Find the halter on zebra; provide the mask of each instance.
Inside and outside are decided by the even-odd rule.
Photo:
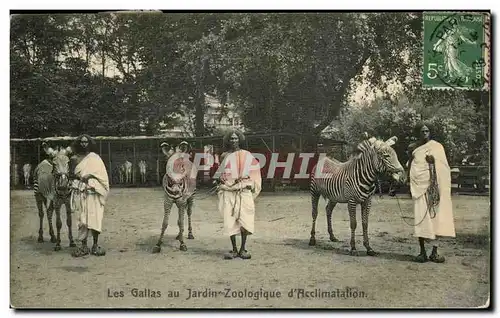
[[[70,162],[69,156],[72,152],[71,148],[61,149],[55,150],[51,148],[45,143],[41,144],[49,159],[44,160],[38,164],[33,173],[34,185],[34,193],[40,220],[38,242],[43,242],[43,220],[44,212],[43,207],[45,206],[47,213],[47,217],[49,228],[50,239],[51,243],[56,243],[54,250],[61,250],[60,242],[61,244],[60,234],[62,226],[60,211],[64,203],[66,210],[66,221],[68,228],[69,247],[74,247],[76,246],[73,240],[72,231],[72,218],[70,204],[70,184],[69,180]],[[52,217],[55,209],[56,215],[56,220],[57,236],[54,236]]]
[[[338,241],[333,234],[331,218],[333,210],[337,203],[347,203],[350,220],[351,237],[350,244],[351,248],[350,255],[357,255],[355,240],[355,231],[357,226],[356,217],[356,208],[359,203],[361,208],[363,235],[363,244],[367,250],[368,255],[373,256],[377,254],[369,245],[368,230],[368,221],[371,204],[371,199],[376,189],[376,183],[377,175],[383,173],[390,173],[396,182],[404,182],[406,177],[402,166],[399,161],[396,153],[391,146],[398,140],[395,136],[386,141],[378,140],[374,137],[365,140],[358,144],[356,153],[346,162],[342,162],[325,157],[313,168],[310,191],[312,202],[312,227],[309,245],[316,245],[315,232],[316,219],[318,214],[317,208],[320,195],[328,201],[326,208],[328,232],[331,241]]]
[[[195,239],[192,233],[191,218],[195,192],[196,190],[196,175],[195,167],[189,160],[187,151],[188,146],[187,142],[183,141],[178,145],[179,151],[176,152],[172,146],[166,143],[160,145],[162,151],[168,160],[167,165],[167,170],[163,178],[162,184],[164,191],[164,216],[159,240],[153,249],[153,253],[160,253],[163,242],[164,233],[168,226],[169,217],[173,204],[177,206],[179,215],[178,220],[179,233],[176,238],[180,243],[180,251],[186,251],[187,247],[183,240],[184,226],[184,214],[187,208],[188,222],[188,239]]]

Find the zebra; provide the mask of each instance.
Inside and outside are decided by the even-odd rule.
[[[147,164],[145,160],[140,160],[138,164],[139,168],[139,170],[141,177],[141,181],[142,183],[146,183],[146,182]]]
[[[76,247],[73,239],[72,230],[72,219],[70,203],[70,161],[69,157],[72,152],[71,146],[65,149],[61,148],[55,150],[50,147],[44,142],[42,146],[49,158],[44,160],[37,165],[33,173],[34,181],[34,194],[39,214],[39,230],[38,243],[44,242],[43,233],[43,229],[44,205],[47,212],[47,218],[49,226],[50,242],[56,244],[53,250],[58,251],[61,249],[61,244],[60,234],[62,226],[60,211],[63,204],[65,205],[66,213],[66,221],[68,228],[69,247]],[[54,210],[56,214],[56,222],[57,236],[55,236],[52,224],[52,218]]]
[[[178,222],[179,232],[176,238],[180,243],[180,251],[187,251],[187,247],[183,240],[184,224],[184,213],[187,209],[188,223],[188,239],[194,239],[192,229],[191,218],[196,188],[196,168],[189,159],[186,152],[188,143],[184,141],[178,145],[178,151],[173,150],[176,149],[164,141],[160,146],[167,159],[167,169],[162,181],[162,185],[164,192],[164,216],[160,236],[157,243],[153,249],[153,253],[160,253],[164,235],[167,227],[172,206],[175,204],[178,209]],[[176,157],[171,156],[176,155]]]
[[[24,185],[27,187],[29,187],[30,183],[31,171],[32,167],[30,163],[27,163],[23,165],[23,169]]]
[[[350,220],[351,237],[350,244],[351,248],[350,255],[358,255],[355,242],[355,231],[357,226],[356,217],[356,205],[361,204],[361,211],[363,234],[363,243],[368,255],[373,256],[378,254],[369,246],[368,229],[368,221],[371,204],[371,199],[376,189],[375,183],[378,173],[390,173],[397,182],[405,182],[406,176],[403,168],[399,161],[396,153],[391,146],[398,140],[395,135],[385,142],[372,137],[359,143],[356,151],[347,162],[343,162],[325,157],[321,159],[313,169],[311,176],[310,190],[312,207],[312,226],[309,246],[316,246],[315,231],[316,220],[318,213],[317,208],[319,199],[322,195],[328,202],[326,206],[327,224],[330,241],[338,241],[333,234],[331,218],[333,210],[337,203],[347,203]]]

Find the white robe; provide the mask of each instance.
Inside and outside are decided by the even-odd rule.
[[[250,233],[254,233],[255,205],[254,201],[261,191],[261,176],[259,162],[253,157],[251,153],[245,150],[239,150],[225,156],[224,160],[220,168],[223,169],[223,177],[225,184],[218,192],[218,197],[219,201],[218,206],[220,212],[224,218],[224,233],[229,236],[241,234],[241,226]],[[231,191],[233,190],[246,187],[247,185],[251,186],[252,190],[247,190]],[[249,179],[243,179],[240,183],[234,184],[235,180],[249,176]]]
[[[432,140],[415,149],[412,154],[413,158],[410,169],[410,184],[412,197],[414,202],[415,230],[414,236],[430,239],[434,239],[438,236],[442,236],[455,237],[455,230],[451,197],[451,174],[447,159],[442,144]],[[438,183],[440,200],[438,206],[434,208],[436,215],[433,219],[430,213],[427,209],[427,203],[425,194],[430,184],[430,177],[429,166],[425,158],[427,154],[434,156],[435,160],[437,183]]]
[[[104,208],[109,192],[109,182],[106,168],[101,158],[96,154],[91,151],[75,168],[75,174],[77,178],[81,178],[86,175],[92,175],[86,184],[79,180],[74,180],[72,186],[72,194],[71,198],[72,208],[78,215],[79,226],[85,226],[96,231],[101,232],[102,228],[102,223]]]

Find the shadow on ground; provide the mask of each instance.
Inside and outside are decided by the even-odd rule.
[[[342,242],[317,242],[315,246],[309,246],[309,240],[291,239],[285,239],[282,244],[278,243],[278,245],[283,245],[290,246],[301,249],[310,250],[320,250],[331,251],[336,254],[341,255],[345,255],[349,257],[355,257],[350,255],[350,248]],[[374,257],[391,260],[406,261],[412,261],[414,256],[409,254],[403,254],[388,252],[383,252],[377,251],[378,254]],[[372,257],[368,256],[364,247],[358,247],[358,257]],[[339,244],[344,246],[339,247],[333,245]]]
[[[486,249],[490,249],[490,236],[486,233],[456,233],[456,237],[455,239],[457,244],[462,244],[465,248]],[[453,239],[449,240],[446,241],[453,241]]]
[[[61,240],[61,251],[54,251],[55,243],[50,243],[50,237],[44,237],[44,242],[40,243],[37,240],[38,236],[31,235],[27,236],[21,238],[20,241],[28,246],[28,249],[39,253],[43,255],[52,255],[56,253],[58,254],[63,253],[70,254],[73,248],[69,247],[69,241],[65,240]]]

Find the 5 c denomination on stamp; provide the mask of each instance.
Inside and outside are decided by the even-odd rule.
[[[483,12],[458,12],[454,13],[440,12],[423,12],[423,32],[424,36],[423,43],[423,88],[430,89],[455,89],[478,90],[488,90],[490,81],[489,69],[490,59],[489,55],[490,43],[490,14]]]

